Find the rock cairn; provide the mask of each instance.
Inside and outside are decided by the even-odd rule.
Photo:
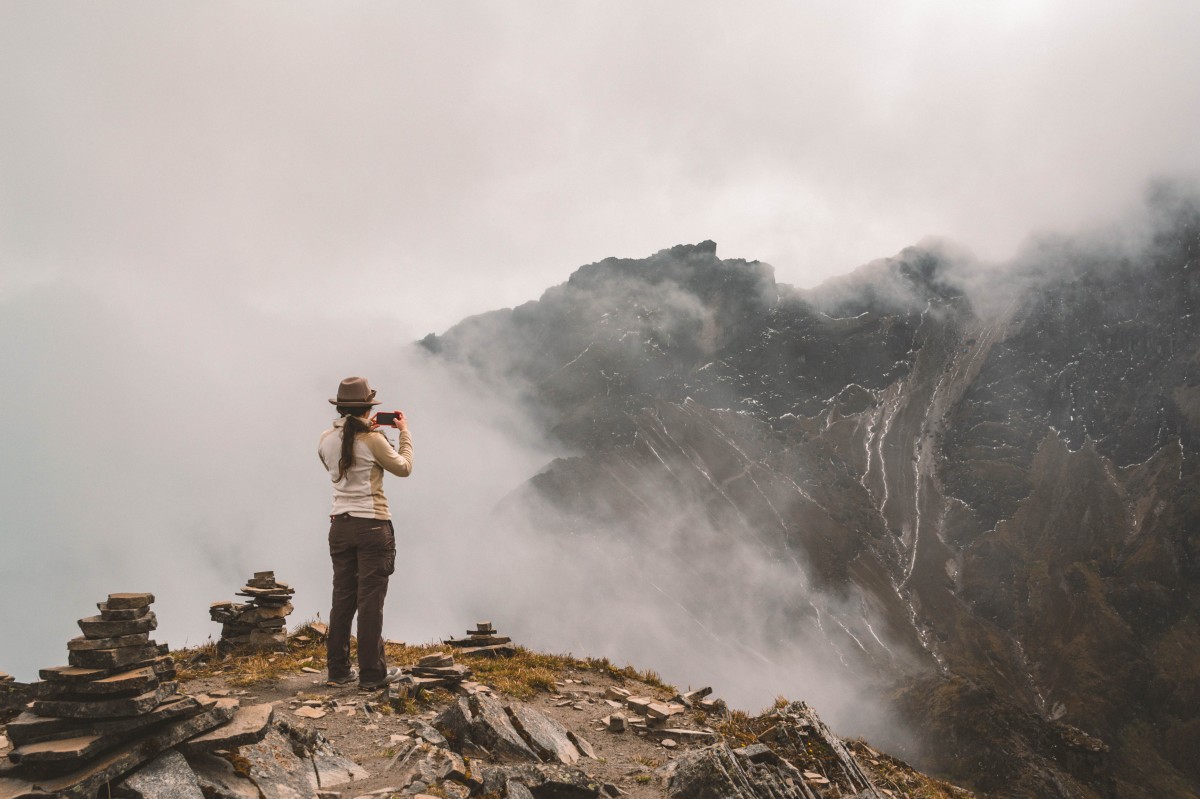
[[[477,622],[476,630],[467,630],[467,638],[451,638],[444,641],[446,645],[457,648],[462,655],[475,654],[497,657],[502,657],[514,655],[516,650],[511,642],[511,638],[497,635],[492,622]]]
[[[426,690],[441,687],[454,691],[472,677],[471,667],[454,662],[454,655],[449,655],[440,650],[430,655],[423,656],[414,666],[403,667],[401,670],[407,678],[402,682],[414,690]]]
[[[53,795],[70,799],[92,799],[100,788],[174,747],[230,723],[238,712],[238,700],[179,694],[174,662],[166,646],[149,639],[158,623],[150,606],[155,598],[149,593],[117,593],[98,605],[100,615],[78,620],[83,635],[68,641],[69,664],[40,670],[41,681],[29,685],[30,704],[6,729],[14,748],[0,767],[0,796],[9,799]]]
[[[16,711],[23,707],[28,700],[27,696],[28,688],[26,684],[16,681],[14,677],[4,672],[0,672],[0,722],[8,714]]]
[[[238,648],[260,650],[283,651],[287,648],[286,618],[294,609],[290,599],[295,590],[283,582],[277,582],[273,571],[256,572],[237,595],[250,598],[250,602],[242,603],[231,601],[214,602],[210,607],[210,619],[222,624],[221,638],[218,643],[218,651],[224,653]]]

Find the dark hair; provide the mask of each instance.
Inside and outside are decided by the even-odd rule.
[[[339,472],[334,482],[340,481],[348,470],[354,463],[354,445],[357,435],[361,432],[366,432],[370,430],[370,425],[365,416],[366,409],[357,407],[337,406],[337,410],[345,420],[342,435],[341,455],[339,461]]]

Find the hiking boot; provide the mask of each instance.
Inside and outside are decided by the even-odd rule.
[[[350,684],[358,679],[358,673],[356,669],[352,668],[348,674],[339,677],[329,676],[326,682],[326,686],[337,686]]]
[[[362,690],[374,690],[382,688],[399,680],[402,671],[397,667],[389,667],[385,676],[381,679],[368,682],[360,682],[358,687]]]

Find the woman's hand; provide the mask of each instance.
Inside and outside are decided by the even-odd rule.
[[[407,422],[403,411],[395,410],[395,418],[393,422],[393,426],[402,432],[407,430]]]

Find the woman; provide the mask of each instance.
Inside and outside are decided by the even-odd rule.
[[[334,484],[329,544],[333,568],[333,587],[327,647],[328,683],[342,686],[357,679],[364,690],[383,687],[399,678],[399,668],[387,668],[382,637],[383,609],[389,578],[395,567],[395,537],[387,502],[382,487],[384,470],[406,478],[412,471],[412,444],[403,412],[396,411],[392,425],[399,430],[399,446],[394,450],[374,418],[367,418],[371,408],[379,403],[365,378],[351,377],[341,381],[336,398],[330,400],[341,416],[320,436],[318,453]],[[351,623],[358,612],[358,674],[350,665]]]

